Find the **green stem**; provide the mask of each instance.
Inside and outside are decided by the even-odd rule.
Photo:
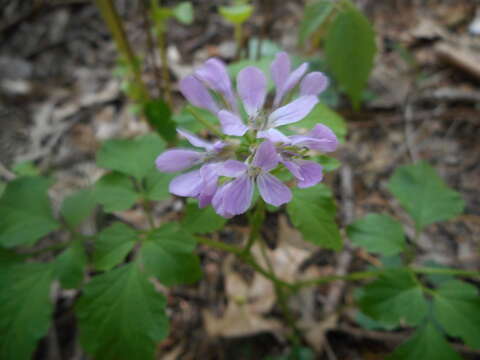
[[[161,64],[162,77],[163,83],[164,97],[167,103],[172,110],[173,106],[173,101],[171,91],[171,85],[169,67],[166,38],[166,31],[157,31],[157,39],[159,51],[160,52]]]
[[[237,24],[234,25],[234,36],[236,44],[236,51],[235,56],[236,60],[239,60],[240,58],[242,48],[243,38],[243,33],[242,24],[237,23]]]
[[[146,86],[142,79],[141,72],[137,62],[137,59],[133,50],[130,45],[120,18],[113,3],[113,0],[96,0],[96,3],[106,24],[110,31],[120,54],[127,61],[132,72],[136,84],[141,93],[142,100],[149,100],[149,94]]]
[[[265,218],[265,203],[262,198],[258,198],[257,205],[253,213],[250,218],[251,229],[247,243],[243,251],[242,250],[243,254],[247,254],[251,252],[250,251],[254,243],[260,232],[263,223]]]
[[[221,138],[225,138],[224,134],[221,133],[216,127],[201,116],[193,107],[187,105],[186,110],[192,114],[197,121],[198,121],[204,126],[211,132]]]

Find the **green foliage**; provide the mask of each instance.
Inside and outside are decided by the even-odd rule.
[[[163,283],[168,286],[176,284],[188,283],[192,283],[198,280],[201,276],[200,262],[197,256],[193,252],[196,246],[196,240],[187,232],[183,230],[175,223],[168,223],[157,229],[150,232],[143,244],[141,250],[141,257],[146,270],[154,275]]]
[[[312,349],[306,347],[296,346],[287,353],[287,354],[279,356],[270,356],[263,359],[266,360],[314,360],[315,358],[315,354]]]
[[[246,4],[236,4],[238,5],[227,6],[223,6],[219,7],[219,11],[223,18],[229,22],[233,24],[241,24],[248,20],[251,16],[253,12],[253,6]]]
[[[113,224],[99,233],[96,242],[95,240],[94,262],[95,268],[99,270],[109,270],[121,263],[132,249],[138,239],[138,235],[136,231],[130,227],[122,223],[117,222]]]
[[[50,325],[53,307],[50,298],[50,288],[52,280],[52,269],[49,264],[29,263],[25,264],[11,265],[7,270],[1,263],[0,278],[0,334],[0,359],[5,360],[30,360],[38,340],[46,334]]]
[[[218,120],[212,113],[207,110],[189,105],[187,105],[181,109],[179,113],[173,115],[173,119],[179,128],[185,129],[190,131],[196,133],[204,129],[204,128],[200,121],[197,120],[189,109],[193,109],[194,112],[200,116],[206,121],[212,124],[218,124]]]
[[[182,228],[192,233],[200,233],[198,234],[214,232],[221,229],[226,223],[226,219],[216,214],[213,208],[210,206],[202,209],[198,207],[198,204],[194,203],[188,203],[186,206],[186,213],[183,219],[181,224]]]
[[[329,172],[333,171],[337,169],[341,166],[341,162],[338,159],[324,155],[319,155],[314,158],[315,161],[322,165],[324,173],[325,172]]]
[[[157,156],[163,151],[165,146],[163,141],[156,135],[152,134],[148,134],[134,139],[115,139],[106,141],[102,146],[97,156],[97,164],[102,167],[120,172],[124,174],[132,176],[138,180],[140,180],[148,174],[154,167],[154,163]]]
[[[417,230],[421,230],[426,226],[435,222],[446,220],[450,219],[462,213],[464,206],[464,201],[458,193],[448,187],[429,164],[425,162],[421,162],[417,164],[402,166],[396,169],[389,182],[388,187],[415,222]]]
[[[134,185],[129,177],[121,173],[116,172],[112,172],[105,175],[96,182],[94,192],[96,201],[103,206],[105,212],[110,212],[127,210],[133,206],[137,200],[138,194],[136,193]]]
[[[457,280],[453,280],[442,284],[435,293],[434,300],[434,313],[436,318],[450,336],[455,337],[460,337],[469,347],[480,349],[480,298],[477,290],[475,286]]]
[[[331,192],[324,184],[306,189],[293,189],[293,199],[287,206],[287,211],[294,226],[302,233],[304,240],[319,246],[336,250],[340,249],[342,245],[342,241],[338,227],[335,221],[336,207]]]
[[[144,184],[145,190],[144,196],[148,199],[154,201],[158,201],[167,199],[171,197],[169,190],[169,184],[172,179],[177,175],[173,174],[168,174],[160,172],[156,168],[151,170],[149,174],[146,176]]]
[[[49,180],[41,177],[26,177],[16,179],[8,183],[0,200],[0,245],[7,247],[34,243],[39,239],[59,227],[58,222],[53,218],[50,203],[47,195],[47,191],[50,184]]]
[[[84,277],[84,271],[87,261],[85,250],[81,240],[75,240],[56,260],[55,271],[63,288],[67,289],[76,288],[82,284]]]
[[[334,5],[332,1],[328,0],[319,0],[321,1],[312,2],[307,4],[304,11],[304,15],[299,28],[299,44],[301,45],[305,43],[307,39],[315,33],[326,21],[333,12],[334,10]]]
[[[26,161],[15,164],[12,169],[12,170],[16,175],[20,177],[33,176],[40,176],[40,172],[33,162],[29,161]]]
[[[172,142],[176,140],[176,130],[174,121],[172,119],[172,114],[170,109],[166,102],[160,99],[156,99],[147,101],[144,105],[144,112],[150,126],[161,136],[168,142]]]
[[[172,10],[173,10],[173,16],[180,22],[186,25],[188,25],[192,23],[194,19],[194,14],[193,7],[191,3],[187,1],[184,1],[175,6]]]
[[[373,66],[373,63],[376,51],[375,38],[375,34],[367,18],[359,11],[350,5],[347,10],[340,12],[335,18],[329,28],[326,40],[325,49],[326,59],[330,69],[338,83],[343,87],[350,98],[355,108],[359,108],[362,98],[362,94]]]
[[[166,336],[168,331],[168,325],[165,313],[166,300],[163,295],[156,291],[145,273],[140,270],[137,263],[132,263],[93,278],[91,282],[85,286],[83,295],[77,304],[76,311],[79,322],[81,343],[88,353],[98,359],[109,360],[154,359],[156,344]]]
[[[68,225],[74,228],[81,224],[92,212],[96,205],[96,203],[93,189],[88,188],[86,189],[82,189],[72,194],[64,199],[60,212]]]
[[[399,325],[403,323],[410,325],[417,325],[422,322],[427,314],[428,304],[423,295],[422,289],[415,277],[410,271],[403,269],[391,269],[385,271],[378,279],[364,287],[364,291],[359,300],[360,307],[363,312],[375,320],[388,325]]]
[[[347,231],[349,237],[353,244],[365,248],[367,251],[381,254],[385,256],[389,256],[397,254],[401,252],[405,249],[405,240],[402,225],[394,219],[388,215],[380,214],[369,214],[348,226]]]

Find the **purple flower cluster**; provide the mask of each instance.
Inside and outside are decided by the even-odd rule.
[[[237,94],[233,89],[225,64],[216,58],[207,60],[194,74],[183,79],[180,83],[180,90],[191,104],[210,111],[219,119],[224,135],[241,137],[248,145],[241,147],[234,141],[222,141],[208,142],[184,130],[178,129],[179,134],[202,151],[176,148],[165,151],[156,160],[157,169],[164,172],[177,172],[191,168],[195,169],[173,178],[168,190],[175,195],[198,198],[200,208],[212,204],[218,214],[227,218],[246,212],[251,204],[256,185],[260,195],[269,204],[279,206],[289,202],[292,197],[291,189],[271,173],[283,165],[295,177],[298,187],[304,188],[316,185],[323,179],[322,166],[316,162],[305,159],[308,151],[333,152],[337,147],[338,141],[334,133],[325,125],[318,124],[306,134],[287,136],[276,128],[297,122],[308,115],[318,102],[317,96],[328,87],[328,79],[321,72],[312,72],[306,75],[308,64],[304,63],[292,72],[289,56],[283,52],[277,55],[271,66],[271,74],[276,90],[271,109],[264,108],[267,95],[267,79],[260,69],[250,66],[240,71],[236,79]],[[294,101],[284,104],[296,87],[300,95]],[[242,107],[245,114],[246,121],[242,120]]]

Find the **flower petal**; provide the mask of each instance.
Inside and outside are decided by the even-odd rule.
[[[185,149],[174,149],[166,151],[157,157],[156,161],[156,165],[159,170],[163,172],[175,172],[184,170],[191,167],[200,161],[204,155],[203,153],[191,150]]]
[[[245,174],[240,177],[232,181],[229,186],[225,191],[223,198],[223,206],[226,212],[227,213],[235,215],[241,214],[247,211],[251,204],[254,188],[254,183],[252,178],[247,174]]]
[[[193,76],[188,76],[181,80],[179,86],[180,90],[185,97],[189,102],[195,106],[206,109],[210,111],[215,114],[217,113],[219,109],[218,106],[210,94],[205,86],[197,79]]]
[[[233,214],[229,213],[225,210],[224,203],[224,198],[226,191],[227,193],[230,186],[231,186],[231,182],[220,187],[215,194],[212,200],[212,205],[215,209],[216,213],[225,218],[230,218],[234,216]]]
[[[294,161],[289,161],[285,160],[281,162],[285,165],[285,166],[292,174],[297,180],[302,180],[304,179],[301,172],[300,166]]]
[[[297,178],[297,186],[300,188],[305,188],[313,186],[319,183],[323,178],[323,167],[319,164],[315,162],[311,161],[301,160],[297,160],[296,162],[300,169],[300,172],[302,179]]]
[[[174,194],[178,196],[192,197],[196,197],[199,193],[202,186],[202,181],[199,170],[195,170],[178,176],[173,179],[170,183],[169,188],[170,193]]]
[[[247,132],[248,128],[242,121],[239,116],[229,111],[225,110],[220,110],[217,115],[220,121],[222,128],[223,133],[227,135],[236,136],[243,136]]]
[[[188,131],[180,129],[177,129],[177,132],[182,136],[187,139],[190,144],[196,147],[200,147],[206,149],[206,150],[210,150],[213,148],[213,144],[198,137],[194,134]]]
[[[217,166],[215,170],[217,174],[221,176],[232,177],[238,177],[242,175],[248,170],[248,166],[244,163],[240,161],[236,160],[228,160],[224,162]]]
[[[303,96],[286,105],[279,108],[272,113],[269,117],[269,121],[272,127],[276,127],[287,124],[294,123],[301,120],[310,113],[313,108],[318,102],[317,96],[307,95],[309,96]]]
[[[266,87],[267,81],[262,71],[256,67],[250,66],[240,71],[237,77],[237,88],[239,95],[243,102],[245,110],[250,117],[256,116],[263,106],[265,101],[266,93]]]
[[[300,80],[308,69],[308,63],[304,63],[291,73],[289,75],[282,88],[276,93],[274,101],[274,105],[275,107],[280,105],[284,96],[297,85]]]
[[[300,85],[300,96],[311,95],[317,96],[321,93],[327,88],[329,84],[329,80],[323,73],[319,72],[312,72],[305,76]]]
[[[304,146],[314,150],[325,152],[332,152],[336,150],[338,146],[338,140],[336,136],[330,128],[322,124],[317,124],[311,131],[304,135],[296,135],[290,136],[291,144],[297,146]]]
[[[216,169],[221,164],[217,163],[203,165],[200,169],[200,175],[202,179],[202,185],[198,197],[199,203],[199,207],[203,208],[210,204],[217,190],[217,184],[219,176]]]
[[[258,186],[261,197],[269,204],[277,206],[287,203],[292,199],[292,194],[289,188],[274,176],[268,173],[264,172],[258,176],[256,181]]]
[[[280,158],[274,145],[271,141],[267,140],[261,143],[258,147],[252,163],[252,165],[261,168],[265,171],[269,171],[273,169],[278,165]]]
[[[257,138],[265,138],[269,140],[274,143],[278,143],[289,144],[290,142],[290,138],[285,135],[277,129],[271,128],[271,129],[260,131],[257,134]]]
[[[275,59],[271,65],[271,75],[276,87],[276,91],[277,95],[281,91],[285,84],[289,76],[291,67],[291,63],[288,54],[285,52],[281,52],[276,55]]]

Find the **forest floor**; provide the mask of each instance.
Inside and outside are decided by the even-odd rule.
[[[345,225],[371,211],[388,213],[406,221],[408,235],[413,238],[414,226],[386,189],[386,182],[397,166],[422,159],[432,164],[449,185],[461,193],[466,202],[465,214],[452,221],[429,227],[416,244],[418,263],[433,263],[466,269],[478,269],[480,261],[480,35],[472,33],[471,25],[480,12],[474,1],[363,0],[357,2],[372,21],[377,33],[378,56],[369,84],[369,97],[359,112],[352,111],[347,100],[337,95],[335,108],[346,119],[348,126],[347,140],[335,155],[342,163],[342,168],[327,175],[326,183],[332,187],[339,204],[339,223]],[[130,137],[148,131],[145,123],[133,115],[118,79],[112,74],[117,60],[115,47],[95,7],[88,1],[74,0],[35,2],[1,0],[0,32],[0,177],[11,178],[13,165],[29,160],[44,173],[54,174],[57,182],[50,194],[57,205],[64,196],[77,188],[91,184],[103,174],[95,164],[95,153],[102,141],[114,137]],[[281,354],[286,345],[285,331],[274,303],[274,292],[270,284],[220,252],[200,247],[205,277],[198,284],[173,288],[168,295],[172,334],[160,346],[161,359],[261,359],[266,355]],[[356,324],[351,285],[335,283],[302,291],[290,301],[308,331],[306,337],[309,346],[317,350],[319,359],[381,359],[407,337],[407,332],[384,333],[362,328]],[[297,276],[323,275],[362,269],[379,261],[358,249],[348,247],[339,253],[297,245],[300,235],[290,226],[286,215],[281,212],[270,216],[261,232],[269,244],[274,263],[286,278]],[[196,21],[190,27],[174,23],[169,26],[169,53],[177,106],[185,103],[177,89],[177,81],[210,56],[218,56],[230,63],[234,55],[233,30],[214,12],[216,0],[195,2]],[[296,48],[297,28],[303,14],[303,1],[288,0],[266,12],[259,11],[247,25],[246,34],[254,38],[258,33],[291,53],[322,57],[321,52]],[[56,322],[59,344],[66,359],[82,359],[82,353],[76,350],[73,317],[68,308],[77,294],[66,291],[58,297]],[[146,54],[145,26],[139,1],[120,0],[117,5],[126,22],[127,35],[138,50]],[[248,231],[241,218],[229,224],[223,233],[224,241],[241,242]],[[178,218],[183,203],[178,198],[157,204],[158,217]],[[138,209],[112,215],[141,227],[146,222]],[[155,76],[151,59],[147,58],[146,81],[154,88]],[[466,358],[480,359],[480,354],[460,347]],[[241,293],[249,300],[243,305],[235,302],[234,295]],[[346,309],[341,315],[324,310],[336,308],[341,303]],[[95,231],[93,222],[83,230]]]

